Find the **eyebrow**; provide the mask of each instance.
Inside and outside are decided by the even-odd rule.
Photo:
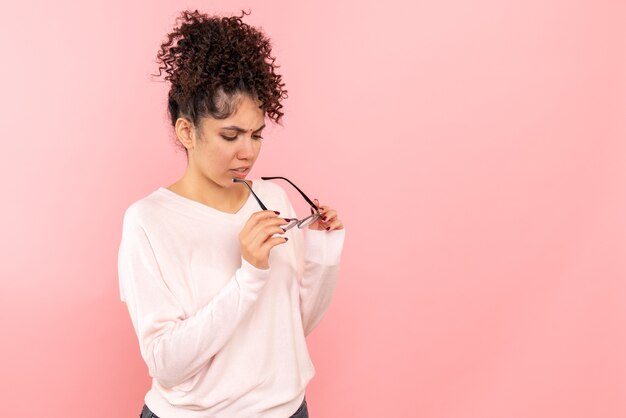
[[[246,130],[240,127],[232,125],[233,126],[224,127],[221,129],[232,130],[242,133],[245,133],[246,131]],[[257,132],[263,129],[266,125],[264,123],[261,127],[254,131],[252,132]]]

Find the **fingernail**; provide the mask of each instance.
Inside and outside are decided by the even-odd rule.
[[[274,211],[277,215],[281,213],[278,211]]]
[[[288,242],[288,237],[284,237],[286,242],[287,240]]]
[[[326,230],[329,230],[330,228],[331,227],[327,227]]]

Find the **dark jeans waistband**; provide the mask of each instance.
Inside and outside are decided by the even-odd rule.
[[[304,397],[302,402],[300,406],[293,415],[288,418],[309,418],[308,409],[306,401],[306,397]],[[160,418],[149,409],[145,403],[139,416],[141,418]]]

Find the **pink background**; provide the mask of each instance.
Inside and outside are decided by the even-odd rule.
[[[150,382],[125,305],[119,300],[117,257],[123,211],[133,201],[182,176],[185,156],[174,151],[166,113],[167,84],[150,81],[157,49],[182,8],[232,14],[250,7],[246,22],[263,28],[271,38],[289,92],[284,125],[268,129],[260,159],[250,178],[280,174],[294,179],[304,190],[337,209],[348,230],[340,281],[328,315],[308,339],[317,374],[306,391],[312,418],[452,417],[626,417],[626,4],[622,1],[361,1],[115,2],[15,2],[3,5],[2,123],[4,140],[0,168],[1,208],[0,354],[2,417],[136,417]]]

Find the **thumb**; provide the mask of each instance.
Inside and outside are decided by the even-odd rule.
[[[316,207],[319,209],[319,203],[318,199],[313,199],[313,201]],[[313,208],[310,208],[311,212],[311,214],[314,214],[314,212]]]

